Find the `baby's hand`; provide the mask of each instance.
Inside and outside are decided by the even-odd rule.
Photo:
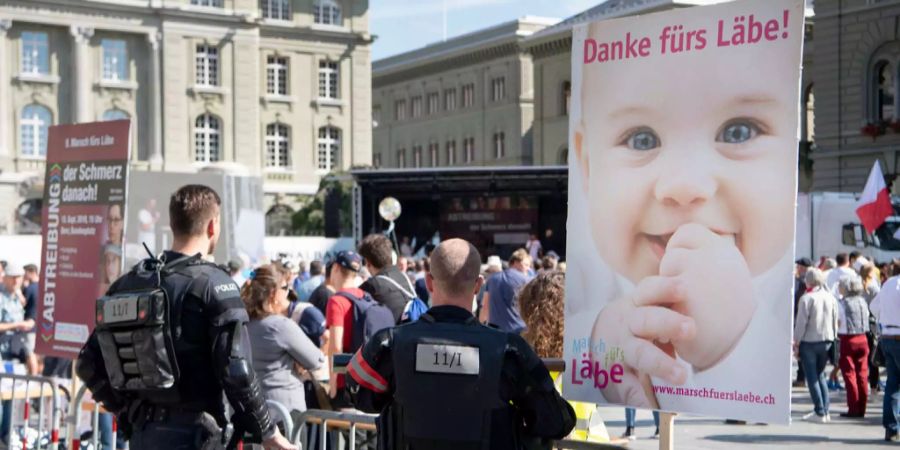
[[[625,372],[621,383],[609,383],[602,393],[608,401],[652,409],[657,406],[649,384],[648,376],[659,377],[673,384],[680,385],[686,381],[687,373],[676,361],[672,354],[670,342],[674,343],[692,339],[696,333],[694,320],[663,306],[679,302],[684,291],[678,280],[664,277],[649,277],[641,281],[632,294],[612,302],[601,311],[594,324],[591,342],[604,342],[607,353],[619,349],[624,357]],[[596,360],[605,361],[605,354],[591,356]],[[652,342],[660,342],[668,349],[668,353]]]
[[[736,246],[732,236],[724,237],[699,224],[687,224],[678,228],[669,241],[660,265],[660,276],[680,280],[686,299],[682,302],[672,304],[671,309],[694,319],[697,325],[696,338],[689,341],[676,342],[674,346],[679,356],[701,370],[711,367],[726,355],[736,343],[747,327],[754,313],[756,305],[752,292],[751,274],[744,258]]]

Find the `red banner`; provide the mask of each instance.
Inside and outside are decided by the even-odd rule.
[[[75,358],[93,329],[95,301],[121,273],[130,135],[130,120],[54,126],[49,129],[42,216],[41,291],[38,304],[36,353],[69,358]]]

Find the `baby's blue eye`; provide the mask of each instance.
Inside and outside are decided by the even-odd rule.
[[[625,145],[634,150],[643,151],[652,150],[660,146],[660,140],[652,130],[646,129],[639,129],[628,135],[624,142]]]
[[[756,137],[759,133],[759,128],[751,122],[741,121],[739,122],[735,122],[725,125],[716,140],[719,142],[730,144],[739,144],[744,143]]]

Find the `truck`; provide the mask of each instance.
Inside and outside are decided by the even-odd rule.
[[[895,235],[900,227],[900,198],[892,197],[894,213],[887,221],[872,234],[866,232],[856,213],[858,194],[843,192],[814,192],[798,194],[795,249],[797,258],[807,257],[817,262],[820,257],[833,257],[837,254],[858,251],[871,260],[878,262],[889,262],[896,258],[900,258],[900,242]]]

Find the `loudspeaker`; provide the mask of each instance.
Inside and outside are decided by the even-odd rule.
[[[324,227],[325,237],[334,238],[341,237],[341,226],[340,222],[341,208],[341,192],[335,189],[328,189],[325,196],[324,213]]]

